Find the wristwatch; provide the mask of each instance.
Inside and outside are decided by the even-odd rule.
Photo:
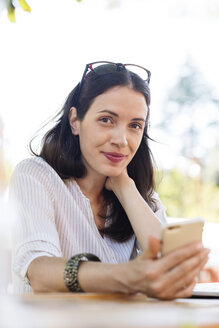
[[[96,256],[92,254],[88,253],[80,253],[82,254],[78,254],[72,257],[67,261],[64,271],[64,282],[67,288],[72,292],[83,292],[83,291],[78,282],[77,275],[78,275],[78,271],[79,263],[84,260],[87,261],[95,261],[100,262],[100,259]]]

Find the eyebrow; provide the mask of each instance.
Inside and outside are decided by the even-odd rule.
[[[119,117],[120,116],[116,113],[106,109],[104,110],[102,110],[97,113],[104,113],[102,112],[108,113],[115,117]],[[142,118],[133,118],[132,121],[141,121],[145,123],[146,121],[146,119]]]

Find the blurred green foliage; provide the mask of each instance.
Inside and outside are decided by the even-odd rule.
[[[216,182],[212,181],[203,181],[200,179],[194,179],[189,177],[181,172],[175,167],[170,170],[162,172],[157,173],[158,186],[157,190],[161,199],[163,203],[167,209],[167,215],[171,217],[204,217],[208,221],[215,222],[219,222],[219,187]]]
[[[156,127],[163,136],[166,143],[168,139],[170,144],[175,141],[178,141],[176,151],[180,155],[186,158],[195,158],[203,165],[209,151],[208,143],[203,142],[207,136],[211,145],[218,138],[219,122],[219,98],[215,91],[206,80],[200,69],[193,62],[192,58],[188,57],[185,63],[180,69],[178,78],[172,87],[168,91],[163,104],[159,122]]]
[[[7,3],[8,17],[11,22],[15,22],[16,21],[15,18],[15,12],[16,6],[14,2],[12,1],[14,0],[12,0],[5,2]],[[20,6],[24,11],[31,12],[31,8],[30,7],[25,0],[18,0],[18,2]]]
[[[15,16],[15,11],[17,7],[17,3],[12,0],[6,0],[4,1],[6,8],[7,6],[8,13],[8,17],[11,22],[15,22],[16,21]],[[30,7],[25,0],[18,0],[18,2],[20,6],[24,11],[31,12],[31,8]],[[77,0],[77,2],[81,2],[83,0]]]
[[[170,89],[164,102],[162,113],[160,117],[160,123],[156,126],[167,144],[172,145],[176,144],[175,149],[176,154],[182,157],[180,169],[177,165],[168,171],[164,171],[162,181],[159,186],[159,177],[161,173],[158,172],[157,178],[159,187],[158,192],[164,204],[167,208],[167,215],[173,217],[195,217],[200,216],[209,221],[219,222],[219,169],[218,165],[219,157],[219,142],[218,135],[219,123],[218,119],[219,109],[219,99],[215,92],[207,82],[198,67],[194,66],[192,58],[188,57],[185,63],[182,67],[178,78],[172,88]],[[195,173],[190,171],[194,166],[199,169]],[[208,142],[203,142],[207,138]]]

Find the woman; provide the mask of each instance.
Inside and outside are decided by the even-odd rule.
[[[150,72],[140,66],[117,64],[109,62],[98,62],[87,65],[81,81],[69,95],[54,127],[45,135],[39,156],[21,162],[16,168],[11,180],[11,194],[15,198],[19,219],[19,224],[16,230],[14,260],[13,269],[16,277],[15,284],[20,292],[28,291],[41,292],[61,292],[70,291],[131,293],[142,292],[149,296],[165,299],[190,296],[197,276],[207,260],[208,252],[201,244],[194,243],[181,248],[162,258],[158,258],[160,247],[159,239],[162,226],[165,221],[165,211],[154,189],[153,169],[147,134],[149,117],[150,93],[149,88]],[[137,68],[139,75],[134,72]]]

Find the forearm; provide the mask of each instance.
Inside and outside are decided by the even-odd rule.
[[[161,235],[161,224],[157,217],[143,198],[140,194],[136,187],[134,182],[131,181],[125,188],[117,189],[115,193],[124,209],[129,219],[134,231],[140,245],[142,249],[148,249],[148,236],[152,235],[160,239]]]
[[[68,290],[64,283],[64,270],[67,260],[64,258],[53,257],[49,257],[43,256],[44,257],[39,257],[32,261],[28,269],[28,277],[30,284],[32,288],[35,293],[42,292],[67,292]]]
[[[95,262],[87,261],[89,262],[81,262],[78,272],[78,282],[82,289],[86,292],[93,292],[116,293],[132,293],[133,291],[132,285],[129,280],[126,274],[128,270],[130,263],[123,263],[115,264]]]
[[[78,268],[78,282],[82,289],[86,292],[122,293],[128,293],[132,290],[126,278],[125,277],[125,272],[127,272],[127,267],[128,263],[114,264],[86,261],[81,261]],[[63,258],[47,257],[39,257],[30,264],[28,271],[28,276],[32,288],[35,293],[50,292],[67,292],[69,291],[64,282],[64,271],[67,260]]]
[[[140,292],[152,297],[157,297],[163,299],[170,299],[178,297],[187,297],[191,295],[195,282],[195,278],[207,262],[209,250],[203,249],[202,244],[193,243],[176,250],[159,259],[148,258],[147,250],[135,259],[126,263],[113,264],[96,262],[80,262],[78,269],[78,282],[82,289],[86,292],[115,293],[124,293],[128,294]],[[66,260],[62,258],[41,257],[34,260],[29,267],[28,274],[29,279],[34,292],[66,292],[69,290],[65,287],[64,280],[64,271]],[[154,242],[159,243],[154,237]],[[153,248],[156,245],[149,245]]]

